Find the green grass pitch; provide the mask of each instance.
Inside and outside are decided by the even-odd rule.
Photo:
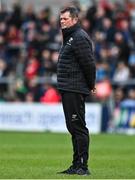
[[[10,179],[72,179],[110,179],[108,178],[115,179],[135,179],[135,136],[117,135],[102,134],[96,135],[91,135],[90,155],[89,167],[90,165],[91,174],[90,176],[66,175],[60,175],[56,172],[63,170],[68,167],[71,163],[72,157],[72,149],[70,137],[68,134],[52,133],[28,133],[6,132],[0,132],[0,180],[5,178]]]

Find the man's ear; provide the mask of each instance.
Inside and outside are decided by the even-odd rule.
[[[73,23],[76,24],[78,22],[78,18],[77,17],[73,19]]]

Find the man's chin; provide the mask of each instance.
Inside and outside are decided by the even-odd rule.
[[[60,28],[65,29],[68,28],[66,27],[68,26],[64,26]]]

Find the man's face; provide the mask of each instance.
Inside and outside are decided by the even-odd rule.
[[[60,16],[60,20],[61,28],[63,29],[68,28],[72,26],[77,23],[77,18],[73,18],[70,16],[70,12],[67,11],[67,12],[61,14]]]

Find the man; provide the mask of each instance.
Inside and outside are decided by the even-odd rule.
[[[63,44],[61,48],[58,61],[57,72],[58,88],[61,94],[63,107],[66,121],[66,126],[72,137],[73,151],[73,158],[72,165],[68,169],[61,172],[61,173],[68,174],[89,175],[90,173],[88,169],[89,145],[89,132],[86,126],[85,117],[85,98],[90,92],[95,93],[95,65],[93,53],[92,43],[88,35],[80,26],[78,22],[78,10],[74,7],[68,7],[61,11],[60,17],[60,21],[63,37]]]

